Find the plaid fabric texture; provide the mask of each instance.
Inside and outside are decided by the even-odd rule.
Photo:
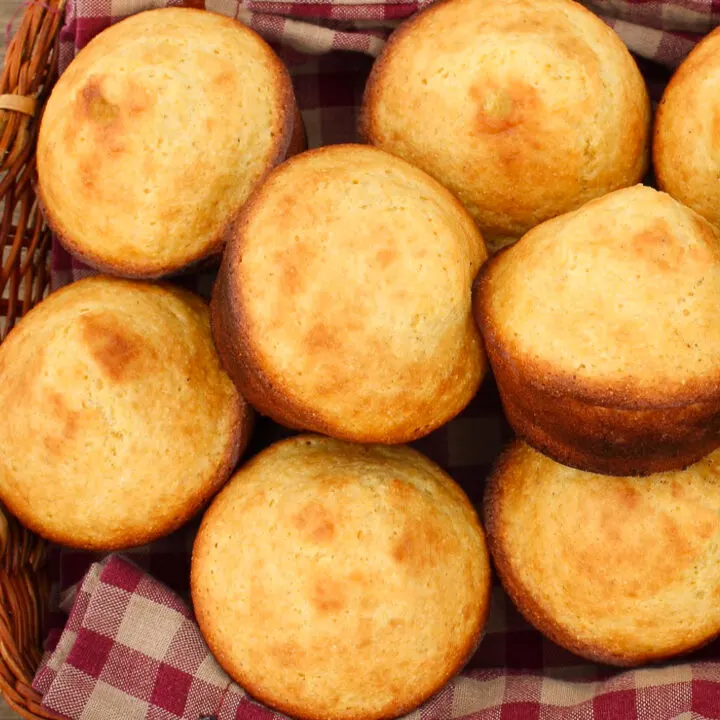
[[[112,555],[101,563],[92,565],[79,589],[69,592],[65,602],[72,607],[67,624],[52,653],[47,655],[33,683],[44,696],[44,705],[76,718],[102,718],[106,720],[168,720],[210,717],[227,720],[246,717],[245,709],[250,703],[243,690],[231,682],[210,653],[186,604],[166,587],[123,558]],[[270,717],[270,712],[253,704],[251,712]]]
[[[91,566],[80,586],[69,590],[63,604],[71,611],[64,631],[51,636],[48,651],[33,686],[44,695],[44,706],[75,720],[278,720],[285,717],[254,702],[224,673],[210,653],[186,604],[170,589],[121,556],[114,555]],[[707,660],[623,673],[585,664],[531,631],[506,606],[506,599],[498,590],[493,599],[495,611],[480,649],[463,672],[423,706],[407,716],[408,720],[445,720],[467,718],[478,720],[575,720],[585,718],[608,720],[691,718],[717,718],[720,705],[720,666]],[[510,624],[496,624],[500,608]]]
[[[76,720],[202,718],[205,712],[219,719],[269,720],[278,715],[253,703],[226,678],[210,658],[182,598],[187,598],[189,553],[196,526],[192,524],[169,538],[129,553],[133,564],[115,556],[101,565],[99,555],[55,549],[53,567],[57,592],[82,582],[80,591],[71,591],[63,609],[67,610],[77,596],[63,635],[59,633],[67,618],[60,609],[53,615],[57,629],[49,638],[48,653],[35,681],[47,707]],[[414,720],[447,720],[459,718],[482,720],[654,720],[720,718],[720,642],[714,642],[685,662],[624,672],[589,664],[556,646],[524,623],[500,588],[495,588],[487,633],[479,649],[461,675],[410,717]],[[311,147],[355,140],[356,114],[370,66],[394,26],[432,1],[358,0],[206,0],[206,8],[236,17],[267,38],[290,68]],[[672,71],[702,36],[720,24],[720,0],[583,0],[613,28],[633,52],[647,80],[652,97],[657,100]],[[449,471],[477,505],[482,495],[484,478],[499,449],[510,437],[492,381],[487,381],[475,400],[457,419],[414,445]],[[181,4],[181,0],[69,0],[61,41],[61,70],[94,35],[122,17],[153,7]],[[78,279],[92,272],[57,245],[53,249],[53,288]],[[289,432],[261,418],[246,458]],[[209,274],[185,278],[181,281],[207,297],[214,278]]]

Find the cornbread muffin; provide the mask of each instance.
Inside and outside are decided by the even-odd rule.
[[[714,450],[720,441],[720,237],[708,222],[667,195],[640,185],[595,200],[578,210],[542,224],[487,264],[480,273],[474,305],[509,422],[529,443],[556,460],[584,470],[615,475],[644,474],[682,468]]]
[[[490,582],[489,560],[483,532],[473,509],[460,487],[420,453],[405,447],[360,446],[308,434],[275,444],[244,466],[211,505],[204,518],[193,551],[191,585],[195,614],[209,646],[223,668],[256,699],[294,717],[310,720],[370,720],[400,716],[422,703],[462,667],[478,644],[488,611]]]
[[[222,369],[211,339],[208,306],[198,297],[176,288],[98,276],[78,282],[54,293],[24,317],[0,347],[0,405],[3,409],[2,442],[0,446],[0,499],[21,522],[37,533],[63,545],[104,550],[140,545],[166,535],[189,519],[226,481],[248,439],[250,420],[248,407]]]
[[[50,224],[68,249],[93,266],[122,276],[150,278],[168,274],[222,251],[224,228],[268,170],[302,143],[302,132],[288,72],[268,45],[249,28],[227,17],[195,9],[167,8],[135,14],[99,34],[82,50],[56,84],[45,110],[37,147],[39,191]]]
[[[360,145],[339,145],[303,153],[276,169],[247,206],[228,235],[228,246],[214,292],[212,311],[214,336],[226,369],[254,408],[285,425],[360,442],[400,443],[425,435],[454,417],[474,397],[487,365],[471,309],[472,282],[487,253],[472,219],[450,193],[421,171],[380,150]]]
[[[654,133],[653,156],[656,179],[661,188],[702,215],[716,226],[720,224],[720,104],[717,99],[720,88],[720,33],[716,30],[708,35],[693,50],[673,76],[658,107]]]
[[[571,0],[448,0],[436,3],[399,27],[375,64],[366,88],[360,130],[369,142],[406,159],[432,175],[457,195],[471,212],[492,250],[508,244],[542,221],[575,208],[610,191],[639,182],[647,168],[650,107],[644,82],[632,57],[616,34],[591,12]]]
[[[485,492],[485,520],[491,552],[504,587],[527,619],[556,643],[593,661],[628,666],[660,660],[698,648],[720,633],[720,495],[720,452],[716,452],[685,470],[658,474],[645,478],[607,477],[563,467],[517,440],[500,458]]]

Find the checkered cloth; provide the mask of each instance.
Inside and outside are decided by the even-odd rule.
[[[220,668],[205,644],[190,610],[177,594],[121,556],[114,555],[91,567],[80,586],[69,591],[63,605],[72,608],[63,634],[51,637],[49,649],[35,679],[34,687],[44,695],[44,706],[75,720],[275,720],[284,717],[252,701]],[[699,662],[622,673],[584,664],[531,631],[515,616],[508,626],[498,627],[492,618],[480,650],[463,672],[425,705],[407,716],[408,720],[471,718],[478,720],[575,720],[586,718],[609,720],[692,718],[717,718],[720,711],[720,667],[714,662]],[[495,592],[495,619],[506,601],[499,592]]]
[[[206,711],[220,718],[268,719],[274,714],[249,701],[213,664],[180,597],[187,597],[189,553],[195,529],[194,523],[171,537],[131,553],[133,565],[116,557],[99,566],[100,556],[74,551],[54,550],[55,587],[59,590],[83,582],[61,640],[57,641],[66,617],[59,610],[53,618],[59,630],[51,635],[45,660],[35,682],[48,708],[74,719],[191,718],[198,720]],[[446,720],[464,717],[499,720],[603,720],[720,718],[720,642],[713,643],[686,662],[622,673],[587,663],[551,643],[524,623],[500,588],[495,588],[487,635],[463,674],[411,717],[418,720]],[[289,66],[311,147],[355,140],[356,112],[372,61],[396,24],[433,0],[289,0],[206,0],[206,8],[236,17],[265,36]],[[583,0],[585,4],[615,29],[635,55],[656,101],[672,71],[702,36],[720,23],[720,0]],[[452,473],[475,503],[480,502],[485,474],[499,449],[510,437],[492,381],[488,381],[472,404],[455,421],[414,445]],[[61,41],[60,69],[97,33],[128,14],[182,0],[69,0]],[[89,274],[88,269],[56,245],[53,250],[53,288]],[[247,455],[290,433],[261,418]],[[213,278],[204,274],[181,281],[207,296]],[[64,608],[72,604],[72,591]]]

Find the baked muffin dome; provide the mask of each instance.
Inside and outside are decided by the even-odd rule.
[[[605,477],[563,467],[518,440],[501,457],[485,491],[485,521],[491,552],[503,585],[526,618],[551,639],[571,651],[595,661],[626,666],[661,660],[705,644],[720,632],[720,550],[720,452],[716,452],[685,470],[653,475],[647,478]]]
[[[644,474],[682,468],[708,454],[720,444],[720,258],[720,237],[710,224],[666,194],[637,185],[590,202],[578,210],[542,224],[487,264],[480,273],[474,305],[507,416],[514,429],[536,448],[560,462],[589,471],[620,475]]]
[[[650,110],[645,84],[632,57],[616,34],[587,9],[569,0],[452,0],[436,3],[398,28],[374,66],[365,93],[360,130],[369,142],[402,157],[431,174],[459,197],[476,220],[489,246],[494,249],[515,240],[538,223],[575,208],[610,191],[639,182],[646,171]]]
[[[336,145],[298,155],[272,172],[228,234],[228,245],[214,293],[212,308],[214,336],[226,369],[254,408],[285,425],[360,442],[400,443],[419,437],[447,422],[472,399],[485,372],[486,361],[471,309],[472,282],[487,253],[472,219],[452,195],[423,172],[380,150],[362,145]]]
[[[491,571],[484,537],[474,510],[460,488],[432,462],[411,448],[356,445],[307,434],[275,444],[244,466],[211,505],[202,522],[193,550],[191,586],[195,615],[212,652],[227,672],[258,700],[296,718],[334,720],[389,718],[404,714],[427,699],[461,668],[478,644],[488,612]]]
[[[655,174],[659,187],[699,213],[716,226],[720,225],[720,140],[720,103],[717,99],[720,86],[720,35],[717,30],[708,35],[694,49],[675,73],[666,89],[657,111],[654,134],[653,155]]]
[[[257,34],[237,21],[214,13],[190,9],[164,8],[133,15],[99,34],[77,56],[54,87],[43,116],[37,148],[39,190],[48,220],[66,247],[92,266],[123,276],[151,278],[171,273],[222,250],[224,229],[265,173],[286,156],[294,134],[296,143],[299,118],[288,73],[273,51]]]
[[[3,427],[0,448],[0,499],[21,522],[39,534],[63,545],[105,550],[140,545],[166,535],[190,518],[226,482],[249,436],[249,408],[222,369],[211,339],[208,308],[203,300],[181,289],[99,276],[83,280],[52,294],[20,321],[0,347],[0,403],[3,408]]]

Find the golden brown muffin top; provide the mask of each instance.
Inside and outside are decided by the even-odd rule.
[[[461,489],[430,460],[406,447],[360,446],[307,434],[276,444],[252,460],[236,474],[205,515],[193,552],[192,585],[194,608],[204,636],[221,665],[256,698],[296,717],[328,720],[395,717],[418,705],[457,672],[478,643],[488,610],[490,571],[484,536],[475,513]]]
[[[294,104],[288,72],[267,44],[249,28],[222,15],[190,9],[166,8],[134,14],[99,34],[78,54],[56,85],[46,107],[38,141],[38,168],[41,197],[52,225],[68,248],[95,266],[128,276],[156,277],[178,269],[222,249],[222,234],[226,225],[266,171],[284,156],[292,131]]]
[[[720,237],[708,222],[667,195],[643,186],[634,186],[590,202],[578,210],[542,224],[524,236],[517,244],[495,257],[481,273],[475,300],[475,311],[488,343],[500,344],[513,362],[537,368],[538,381],[606,403],[661,403],[669,398],[689,400],[717,395],[720,360]]]
[[[361,129],[370,142],[406,159],[431,174],[454,192],[472,213],[490,245],[500,245],[510,237],[515,239],[538,223],[610,191],[640,181],[646,169],[650,108],[644,82],[633,60],[618,36],[591,12],[571,0],[450,0],[437,3],[404,24],[392,37],[374,67],[366,89]]]
[[[538,628],[561,645],[592,660],[621,665],[634,665],[664,658],[696,648],[720,632],[720,607],[716,599],[720,593],[720,450],[684,471],[662,473],[643,478],[605,477],[561,466],[518,440],[501,457],[487,489],[485,508],[489,543],[501,579],[521,611]]]
[[[472,282],[487,253],[471,217],[451,194],[427,175],[398,158],[366,145],[340,145],[303,153],[276,169],[248,204],[229,236],[216,300],[223,317],[224,333],[238,338],[238,381],[245,395],[258,409],[294,426],[357,441],[403,442],[426,433],[458,413],[474,394],[487,365],[471,312]]]
[[[0,348],[0,405],[4,408],[0,464],[0,496],[13,514],[32,530],[59,543],[86,548],[111,549],[142,544],[172,531],[189,518],[226,481],[248,437],[248,408],[221,367],[211,339],[207,306],[201,299],[185,291],[165,286],[98,277],[82,280],[52,294],[21,320]]]
[[[657,112],[653,147],[653,156],[656,176],[660,187],[701,214],[716,225],[720,225],[720,192],[717,187],[720,174],[720,104],[717,99],[720,88],[720,33],[714,31],[695,47],[673,76],[663,96]]]

